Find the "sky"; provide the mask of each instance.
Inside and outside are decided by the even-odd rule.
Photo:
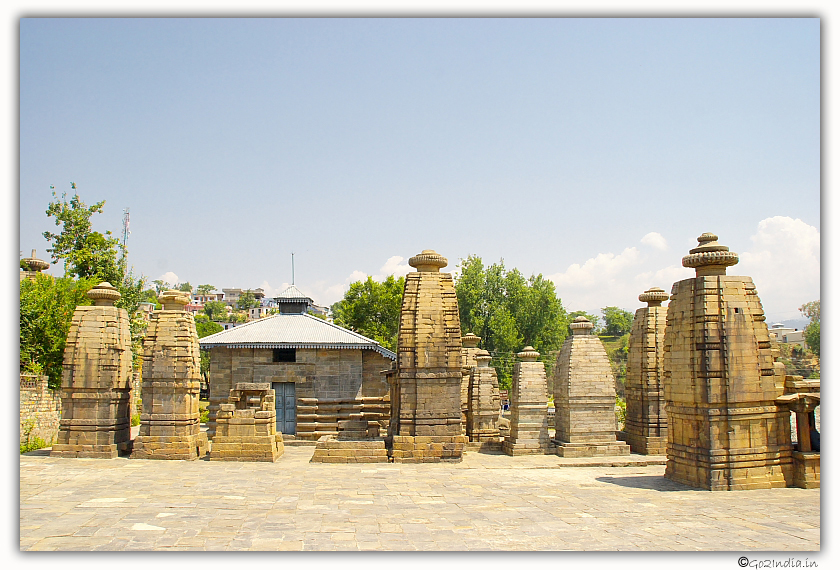
[[[279,292],[291,282],[291,252],[295,254],[295,284],[322,306],[338,301],[352,280],[409,272],[408,257],[431,248],[449,259],[448,272],[469,255],[552,279],[565,308],[599,314],[603,307],[639,308],[638,294],[694,275],[680,263],[702,232],[713,232],[742,259],[728,274],[753,276],[770,322],[799,318],[798,306],[820,297],[820,22],[818,18],[503,19],[69,19],[25,18],[20,20],[19,250],[48,260],[43,232],[57,229],[45,213],[52,191],[72,193],[71,181],[87,205],[105,199],[105,213],[94,216],[94,229],[122,234],[123,209],[130,209],[129,259],[136,272],[152,279]]]

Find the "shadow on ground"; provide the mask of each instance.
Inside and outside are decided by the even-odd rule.
[[[669,480],[662,476],[652,475],[616,476],[605,476],[595,477],[598,481],[630,488],[647,489],[666,492],[674,491],[697,490],[691,487]]]
[[[21,455],[30,457],[37,456],[49,456],[52,448],[43,448],[21,454]]]

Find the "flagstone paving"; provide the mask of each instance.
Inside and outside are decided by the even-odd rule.
[[[509,456],[470,452],[458,464],[310,464],[313,446],[289,447],[275,464],[196,461],[159,461],[119,458],[114,460],[51,458],[43,450],[20,457],[20,550],[626,550],[814,551],[820,549],[820,491],[794,488],[732,492],[712,492],[689,488],[663,478],[664,465],[564,467],[562,458],[551,456]]]

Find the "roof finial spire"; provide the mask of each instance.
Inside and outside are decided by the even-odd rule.
[[[294,285],[295,281],[294,280],[294,252],[291,252],[291,260],[292,266],[291,264],[292,272],[291,276],[292,276],[291,280],[291,284]]]

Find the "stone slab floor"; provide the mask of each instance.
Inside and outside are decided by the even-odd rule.
[[[20,550],[592,550],[650,550],[811,551],[820,549],[820,490],[786,489],[714,493],[693,489],[663,479],[664,465],[617,467],[564,467],[560,457],[511,457],[471,452],[460,464],[387,464],[345,465],[309,463],[314,447],[289,447],[275,464],[196,461],[108,460],[50,458],[45,450],[20,457]]]

